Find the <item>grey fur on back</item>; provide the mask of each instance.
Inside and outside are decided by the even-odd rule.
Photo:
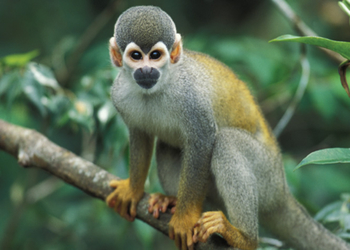
[[[137,6],[128,9],[120,15],[115,26],[115,35],[116,41],[120,49],[124,51],[127,45],[131,42],[135,43],[147,54],[153,45],[160,41],[164,42],[164,43],[170,51],[175,41],[176,30],[175,25],[169,15],[157,7],[151,6]],[[169,27],[173,27],[173,29],[169,29]]]

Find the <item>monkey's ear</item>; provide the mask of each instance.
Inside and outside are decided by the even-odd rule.
[[[182,53],[183,50],[182,46],[182,42],[181,35],[177,33],[176,36],[176,38],[173,46],[172,51],[170,55],[171,63],[175,64],[176,63],[180,60]]]
[[[120,67],[123,65],[122,62],[122,55],[118,46],[116,42],[114,37],[111,37],[109,41],[109,48],[110,56],[111,60],[115,66]]]

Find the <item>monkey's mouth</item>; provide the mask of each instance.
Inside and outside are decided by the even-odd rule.
[[[137,84],[141,87],[145,89],[149,89],[151,88],[157,83],[158,79],[148,78],[149,79],[144,79],[136,80]]]

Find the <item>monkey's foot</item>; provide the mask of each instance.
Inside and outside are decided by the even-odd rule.
[[[154,193],[150,195],[149,203],[149,207],[148,209],[149,213],[152,213],[154,218],[158,218],[159,216],[159,212],[165,213],[168,208],[171,209],[171,213],[174,214],[176,209],[176,206],[177,198],[173,196],[167,196],[160,193]]]
[[[193,233],[193,229],[195,224],[199,219],[201,215],[201,207],[197,206],[197,207],[190,205],[187,211],[180,211],[180,206],[172,217],[169,223],[169,237],[174,240],[176,245],[178,249],[185,250],[194,250]]]
[[[123,217],[129,221],[133,221],[136,216],[136,210],[137,204],[143,195],[143,189],[135,190],[131,188],[129,179],[124,180],[113,180],[108,184],[115,189],[111,194],[110,193],[106,199],[107,205],[112,208]]]
[[[220,211],[213,211],[207,212],[202,214],[202,216],[195,225],[193,231],[194,232],[193,237],[193,242],[206,242],[211,234],[216,233],[220,234],[227,242],[231,246],[244,250],[249,250],[256,249],[257,245],[257,240],[252,240],[245,236],[242,232],[232,225],[230,223],[227,219],[225,215]]]

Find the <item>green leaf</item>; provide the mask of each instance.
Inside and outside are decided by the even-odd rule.
[[[60,88],[60,87],[54,75],[54,74],[50,68],[44,65],[36,63],[29,63],[28,65],[28,69],[30,70],[33,75],[34,79],[40,84],[43,86],[49,87],[54,89],[57,90]]]
[[[311,164],[325,164],[346,163],[350,163],[350,148],[333,148],[329,149],[325,149],[313,152],[303,159],[294,170],[295,170],[303,166]]]
[[[39,51],[38,50],[34,50],[27,53],[21,54],[15,54],[6,56],[0,59],[0,61],[3,61],[6,65],[15,67],[16,66],[20,67],[23,66],[34,58],[38,56],[39,55]]]
[[[335,202],[330,204],[321,209],[315,216],[314,219],[318,221],[327,221],[327,217],[331,214],[335,212],[341,211],[340,210],[340,209],[343,203],[342,201],[337,201]]]
[[[103,128],[104,127],[105,127],[108,122],[116,115],[116,111],[111,101],[107,101],[101,108],[100,107],[97,113],[97,117],[99,121]]]
[[[10,71],[2,76],[0,79],[0,96],[7,94],[8,94],[12,86],[16,85],[20,85],[19,84],[21,78],[20,74],[18,70],[12,70],[14,71]]]
[[[349,16],[350,16],[350,12],[349,8],[350,6],[348,2],[346,1],[342,2],[338,2],[338,4],[343,11]]]
[[[350,59],[350,42],[336,41],[320,37],[308,36],[303,37],[290,35],[284,35],[269,41],[272,42],[276,42],[287,41],[296,42],[313,45],[329,49],[333,51],[338,53],[344,57],[348,59]]]
[[[40,113],[42,116],[46,116],[47,112],[45,107],[42,102],[42,98],[44,95],[44,91],[43,86],[40,85],[35,79],[32,73],[28,68],[24,75],[22,81],[22,86],[24,94],[27,96],[28,100],[32,102],[38,109]]]

